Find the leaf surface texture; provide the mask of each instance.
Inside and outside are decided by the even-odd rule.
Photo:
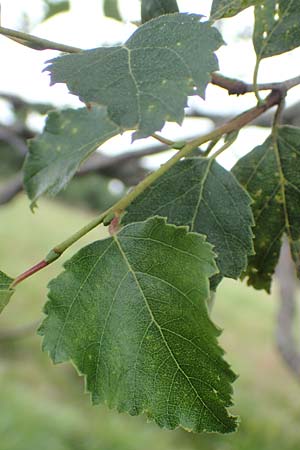
[[[248,283],[258,289],[264,289],[269,292],[273,275],[278,261],[282,237],[285,232],[289,241],[292,256],[299,275],[300,223],[300,128],[284,126],[278,129],[274,136],[270,136],[262,145],[257,147],[239,161],[232,171],[253,198],[253,212],[256,225],[254,229],[255,238],[254,245],[256,254],[249,258],[249,263],[246,273]]]
[[[215,20],[219,19],[233,16],[237,14],[243,10],[249,7],[261,2],[258,0],[214,0],[212,4],[211,11],[211,19]]]
[[[14,292],[14,289],[11,289],[10,286],[13,281],[13,279],[9,277],[4,273],[0,270],[0,314],[7,305],[8,304],[10,299]]]
[[[162,128],[166,121],[182,122],[184,115],[184,109],[187,104],[187,95],[204,95],[206,86],[210,79],[210,73],[218,69],[218,64],[214,52],[224,43],[219,32],[208,23],[200,23],[200,16],[183,14],[167,14],[152,20],[141,26],[124,45],[115,47],[104,47],[64,56],[52,60],[46,70],[51,71],[51,83],[66,83],[71,93],[77,95],[84,103],[94,102],[107,106],[109,117],[123,129],[135,129],[134,139],[145,137]]]
[[[79,168],[82,162],[102,144],[107,140],[119,133],[119,129],[107,116],[106,109],[101,107],[93,107],[91,111],[84,108],[76,110],[69,109],[61,112],[50,112],[46,122],[45,128],[43,133],[29,142],[29,153],[24,166],[24,183],[27,193],[33,204],[42,194],[47,193],[53,196],[57,194],[70,180]]]
[[[251,199],[244,189],[239,185],[234,176],[223,168],[215,160],[204,158],[189,158],[179,162],[135,200],[128,208],[123,220],[124,224],[146,219],[154,215],[165,216],[169,222],[178,225],[186,225],[193,231],[207,235],[208,241],[214,245],[214,250],[218,256],[217,263],[222,276],[238,278],[247,266],[247,256],[253,252],[252,235],[253,218],[250,206]]]
[[[123,228],[120,233],[106,240],[96,242],[82,249],[65,266],[65,272],[50,283],[49,301],[45,310],[47,316],[40,331],[44,336],[43,348],[48,351],[55,363],[72,360],[80,372],[86,376],[86,385],[94,403],[105,402],[110,407],[136,415],[144,412],[161,426],[172,429],[178,426],[195,431],[210,431],[229,432],[236,428],[236,419],[228,414],[226,407],[231,405],[231,383],[236,378],[223,357],[223,352],[216,340],[220,333],[208,316],[206,302],[209,295],[209,277],[217,271],[210,243],[206,243],[203,236],[187,232],[187,228],[168,225],[160,218],[153,218],[148,221],[132,224]]]
[[[255,7],[255,26],[253,40],[256,53],[259,60],[286,52],[300,46],[300,34],[299,30],[300,16],[300,7],[299,0],[265,0]]]

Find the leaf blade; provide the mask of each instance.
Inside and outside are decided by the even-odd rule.
[[[166,216],[169,223],[188,226],[190,230],[207,236],[209,242],[214,245],[214,249],[218,256],[217,263],[220,271],[220,275],[237,279],[247,266],[247,256],[253,253],[252,235],[253,218],[250,206],[251,199],[236,181],[233,176],[214,161],[206,158],[188,158],[178,163],[140,196],[128,207],[122,221],[126,224],[140,220],[144,220],[154,215]]]
[[[255,5],[259,3],[259,0],[229,0],[231,1],[225,0],[214,0],[212,4],[210,16],[211,19],[216,20],[223,18],[231,17],[237,14],[247,8]]]
[[[13,279],[1,271],[0,272],[0,314],[1,314],[3,310],[8,304],[12,295],[13,295],[14,291],[14,289],[10,288],[10,286],[13,281]]]
[[[103,8],[105,17],[109,17],[112,18],[118,21],[122,21],[122,18],[120,14],[119,8],[119,4],[118,0],[104,0]]]
[[[216,272],[211,246],[205,242],[203,237],[174,226],[168,225],[161,218],[153,218],[148,221],[127,226],[117,235],[107,240],[94,243],[82,250],[65,265],[66,271],[50,284],[49,301],[46,306],[47,317],[40,332],[44,335],[43,349],[49,351],[54,363],[72,359],[81,373],[87,375],[87,389],[91,392],[94,403],[105,402],[111,407],[135,415],[144,412],[161,426],[173,429],[178,426],[197,431],[205,430],[226,432],[233,431],[236,425],[235,418],[229,416],[225,408],[231,404],[231,382],[236,378],[223,358],[223,351],[217,344],[216,339],[220,332],[209,319],[205,301],[209,294],[208,285],[208,276]]]
[[[210,78],[210,73],[218,69],[218,64],[214,51],[222,45],[223,41],[219,32],[208,23],[199,23],[200,15],[170,14],[152,20],[141,26],[123,46],[88,50],[77,54],[65,55],[50,61],[50,65],[44,69],[51,72],[51,83],[66,83],[70,91],[86,103],[93,102],[107,106],[109,117],[124,130],[135,129],[134,139],[145,137],[162,128],[166,121],[182,122],[188,95],[199,95],[204,97],[205,90]]]
[[[94,107],[90,112],[85,108],[76,110],[68,109],[61,112],[50,112],[48,116],[43,134],[29,141],[29,153],[26,159],[24,167],[24,186],[33,206],[39,197],[45,193],[54,196],[65,186],[74,175],[83,161],[103,143],[110,138],[119,133],[119,128],[109,120],[105,109],[100,107]]]
[[[179,9],[176,0],[142,0],[141,8],[142,24],[152,19],[161,15],[179,12]]]
[[[300,46],[299,24],[300,18],[299,5],[297,0],[281,0],[280,2],[273,0],[267,0],[261,5],[258,4],[255,8],[255,27],[253,37],[253,42],[256,53],[259,60],[286,52]]]
[[[300,185],[298,179],[300,163],[300,129],[289,126],[283,126],[278,129],[274,136],[270,136],[262,145],[257,147],[237,163],[233,170],[237,178],[253,198],[253,212],[256,225],[254,230],[255,236],[254,243],[255,255],[249,258],[249,264],[245,274],[248,278],[247,283],[258,289],[263,289],[270,292],[272,278],[278,261],[281,244],[281,239],[284,233],[287,234],[293,259],[299,275],[299,250],[300,234],[299,230],[300,216],[298,205],[300,201]]]

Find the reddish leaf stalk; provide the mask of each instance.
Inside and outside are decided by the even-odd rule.
[[[49,264],[47,261],[43,260],[42,261],[38,263],[18,276],[16,277],[11,285],[11,288],[13,288],[17,285],[23,281],[36,273],[44,268]]]

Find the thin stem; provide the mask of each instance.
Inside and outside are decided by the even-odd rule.
[[[46,260],[42,260],[42,261],[32,267],[24,272],[14,279],[14,280],[10,287],[12,289],[14,288],[20,283],[31,276],[44,268],[49,264]]]
[[[175,142],[168,139],[162,136],[157,134],[158,133],[154,133],[153,132],[152,137],[155,139],[163,144],[164,144],[170,147],[171,149],[174,146]]]
[[[228,77],[218,73],[212,73],[211,83],[220,87],[227,90],[230,95],[243,95],[243,94],[266,90],[288,90],[300,84],[300,75],[287,80],[281,82],[261,83],[257,84],[257,72],[255,76],[256,84],[247,83],[241,80],[236,79]],[[255,69],[258,70],[258,67]]]
[[[218,150],[210,156],[210,159],[215,159],[222,154],[225,150],[229,148],[236,139],[238,133],[233,132],[233,136],[229,136],[228,140],[226,140],[222,146],[221,146],[219,150]]]
[[[284,86],[285,86],[286,90],[288,90],[300,84],[300,75],[295,77],[294,77],[283,82]]]
[[[272,132],[273,134],[277,132],[277,128],[280,124],[282,113],[284,109],[285,105],[285,101],[283,98],[282,101],[279,103],[275,113],[272,125]]]
[[[59,43],[28,34],[0,26],[0,34],[12,39],[19,43],[23,45],[28,46],[36,50],[47,50],[45,49],[55,50],[68,53],[77,53],[82,51],[82,49]]]
[[[228,90],[229,94],[236,94],[238,95],[250,92],[255,92],[257,98],[261,101],[257,91],[279,89],[284,85],[288,89],[297,85],[300,84],[300,76],[292,78],[283,82],[258,84],[257,82],[260,59],[257,60],[254,72],[254,81],[252,85],[239,80],[228,77],[218,73],[212,73],[211,83]],[[37,50],[45,50],[47,49],[59,51],[67,53],[78,53],[84,50],[83,49],[48,40],[26,33],[7,28],[0,26],[0,34],[12,39],[21,44]],[[163,142],[164,138],[154,134],[153,137]],[[167,140],[170,146],[172,141]]]
[[[258,77],[259,68],[260,62],[259,58],[257,58],[254,70],[253,79],[253,84],[254,92],[258,103],[259,105],[262,101],[262,100],[259,94]]]
[[[156,171],[151,173],[126,195],[111,207],[90,222],[70,237],[53,248],[48,254],[44,260],[19,276],[13,281],[12,288],[22,281],[53,262],[61,256],[64,251],[93,229],[102,223],[108,217],[111,221],[111,215],[116,213],[119,214],[127,208],[132,202],[136,198],[175,164],[182,158],[186,156],[193,150],[206,142],[215,140],[226,134],[239,130],[244,126],[273,106],[280,103],[282,98],[280,91],[273,91],[262,104],[258,105],[242,114],[215,130],[192,140],[185,144],[183,148],[174,155]]]

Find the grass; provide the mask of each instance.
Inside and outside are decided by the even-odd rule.
[[[160,430],[155,424],[147,424],[145,417],[132,417],[107,410],[105,406],[91,407],[88,395],[83,393],[83,381],[69,364],[53,366],[47,355],[40,352],[41,340],[36,334],[20,340],[0,342],[0,379],[2,388],[0,392],[0,450],[177,450],[296,450],[300,448],[300,387],[284,367],[274,349],[273,331],[276,308],[276,298],[254,290],[236,282],[226,281],[221,285],[212,317],[224,330],[220,341],[227,352],[226,356],[240,376],[235,385],[233,412],[241,416],[241,424],[238,433],[226,436],[189,434],[179,430],[174,432]],[[35,216],[30,213],[26,199],[20,196],[16,201],[0,210],[0,268],[13,277],[42,258],[54,244],[58,243],[89,220],[87,214],[44,200]],[[0,318],[0,331],[23,325],[42,318],[41,310],[46,298],[46,285],[49,279],[57,275],[61,269],[61,260],[28,280],[21,286],[10,304]],[[103,237],[103,229],[97,229],[79,244]],[[64,258],[73,254],[72,249]]]

